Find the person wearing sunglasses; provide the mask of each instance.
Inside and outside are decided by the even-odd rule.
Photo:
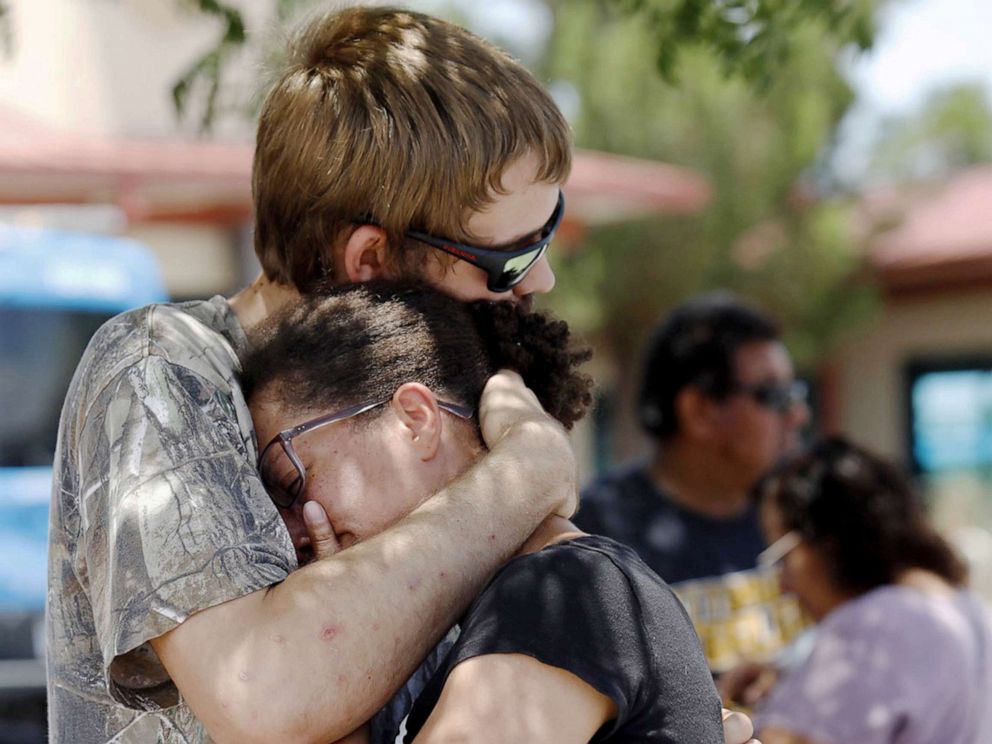
[[[478,414],[489,452],[470,467],[471,489],[460,480],[441,490],[421,511],[355,548],[299,568],[293,542],[258,476],[258,443],[240,384],[246,331],[322,283],[362,282],[381,277],[418,276],[459,299],[504,299],[521,304],[555,286],[546,251],[564,214],[562,187],[572,165],[569,124],[534,76],[510,56],[460,27],[410,10],[357,6],[316,14],[297,31],[260,111],[253,168],[254,243],[262,274],[233,298],[151,306],[118,317],[97,332],[78,368],[62,413],[51,513],[47,641],[49,728],[53,742],[329,741],[351,729],[394,695],[494,570],[549,513],[571,514],[577,495],[575,455],[562,429],[513,375],[493,375]],[[314,607],[333,604],[355,624],[348,633],[301,633]],[[412,539],[427,524],[438,538],[432,546]],[[329,430],[328,426],[289,440],[287,448]],[[331,682],[315,688],[318,671]],[[446,581],[426,578],[444,570]]]
[[[321,506],[346,553],[396,523],[449,481],[459,478],[486,451],[475,412],[486,380],[500,368],[515,369],[551,415],[569,429],[591,404],[591,380],[577,369],[591,354],[573,345],[566,325],[507,302],[462,304],[423,285],[373,283],[332,289],[298,303],[257,332],[244,369],[248,401],[262,445],[259,466],[262,479],[294,537],[301,563],[313,558],[304,523],[305,511]],[[630,549],[609,539],[583,534],[563,518],[547,519],[516,555],[501,568],[459,621],[459,632],[411,709],[404,741],[424,743],[452,741],[577,744],[591,741],[723,744],[719,699],[693,627],[673,593]],[[356,631],[347,607],[315,607],[303,633],[334,635]],[[441,567],[404,589],[414,593],[446,578]],[[415,538],[432,544],[447,538],[425,529]],[[520,478],[508,478],[504,490],[521,488]],[[357,712],[371,716],[369,704]],[[364,740],[362,731],[348,741]]]
[[[783,671],[768,692],[769,668],[741,668],[732,695],[756,707],[756,721],[765,744],[973,744],[992,741],[992,619],[983,600],[967,587],[967,566],[929,521],[923,502],[900,469],[847,439],[835,435],[790,456],[757,485],[754,493],[769,546],[763,558],[779,566],[783,588],[796,596],[816,623],[812,648],[801,662]]]
[[[63,407],[51,508],[48,606],[46,612],[49,732],[52,742],[330,741],[342,735],[395,695],[499,564],[520,545],[548,513],[572,514],[577,497],[575,456],[564,432],[514,374],[491,376],[477,412],[488,453],[414,512],[363,544],[335,554],[338,541],[317,508],[315,545],[327,547],[321,559],[299,568],[294,543],[257,474],[259,446],[240,384],[247,331],[322,284],[416,276],[459,299],[504,299],[523,306],[555,285],[546,251],[563,214],[562,186],[571,168],[571,136],[565,119],[535,77],[509,55],[456,25],[419,13],[395,8],[355,6],[312,15],[291,38],[287,55],[261,107],[253,164],[254,244],[261,275],[231,298],[151,306],[117,317],[96,333],[79,366]],[[313,607],[333,607],[349,616],[349,632],[309,632]],[[413,538],[428,526],[437,539],[431,545]],[[429,245],[424,236],[451,246],[448,251]],[[500,263],[484,251],[507,253]]]
[[[766,658],[780,651],[805,623],[793,599],[781,595],[774,571],[757,566],[757,557],[765,547],[756,510],[747,495],[755,482],[785,454],[799,444],[799,433],[809,418],[805,384],[796,380],[790,356],[781,341],[779,327],[769,316],[725,292],[715,292],[693,298],[674,309],[657,327],[647,347],[637,415],[651,442],[648,458],[604,474],[585,487],[576,523],[587,532],[606,535],[633,546],[646,563],[668,582],[684,602],[702,640],[712,669],[718,674],[749,658]]]

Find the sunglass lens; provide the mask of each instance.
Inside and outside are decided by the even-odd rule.
[[[764,405],[773,410],[781,412],[787,410],[791,405],[791,399],[788,387],[774,386],[771,385],[757,391],[760,402]]]
[[[807,389],[805,383],[798,381],[786,385],[774,384],[763,385],[754,389],[754,398],[760,404],[778,412],[786,412],[796,405],[806,401]]]
[[[533,251],[509,258],[504,263],[501,271],[495,281],[491,277],[489,289],[495,292],[504,292],[509,290],[521,281],[532,267],[540,260],[547,248],[547,244],[535,247]]]

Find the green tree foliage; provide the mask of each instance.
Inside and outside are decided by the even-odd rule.
[[[871,45],[874,35],[874,9],[872,0],[611,0],[622,12],[633,17],[647,29],[653,42],[657,66],[666,79],[673,82],[677,78],[679,55],[686,46],[703,47],[716,58],[724,75],[730,77],[739,76],[764,89],[777,77],[778,68],[789,61],[801,40],[794,32],[814,21],[838,44],[852,43],[865,50]]]
[[[871,177],[897,181],[939,177],[961,168],[992,161],[992,109],[984,88],[979,84],[961,84],[937,90],[930,94],[918,110],[906,116],[889,119],[884,125],[874,151]]]
[[[11,28],[11,15],[10,8],[4,0],[0,0],[0,50],[8,54],[12,52],[13,48],[13,40]]]
[[[215,120],[223,70],[235,50],[245,43],[246,37],[244,22],[238,8],[216,0],[192,0],[191,5],[200,12],[221,21],[222,29],[215,47],[209,50],[196,60],[174,85],[172,91],[173,101],[179,117],[186,115],[193,92],[201,88],[205,91],[201,117],[201,124],[205,130]]]
[[[705,174],[714,189],[710,206],[698,217],[656,218],[591,231],[581,250],[558,261],[559,287],[552,301],[563,315],[579,323],[601,348],[610,348],[621,364],[632,363],[649,329],[673,304],[700,290],[727,287],[759,301],[788,323],[790,344],[801,362],[813,365],[836,334],[861,318],[871,299],[849,282],[859,259],[849,238],[844,203],[811,196],[819,165],[840,119],[852,101],[852,93],[835,68],[839,41],[825,32],[821,21],[811,17],[780,30],[790,51],[788,62],[772,69],[763,93],[740,77],[726,77],[726,59],[704,46],[686,47],[680,52],[678,84],[670,84],[655,70],[656,29],[636,16],[618,13],[614,3],[591,0],[570,0],[556,4],[556,31],[549,48],[545,72],[551,79],[568,81],[576,90],[581,104],[573,123],[578,146],[683,164]]]
[[[802,38],[796,31],[813,22],[835,45],[854,44],[863,49],[870,47],[874,34],[873,9],[876,0],[605,0],[620,14],[630,18],[646,31],[650,48],[646,50],[664,77],[672,82],[683,74],[682,56],[686,49],[703,48],[715,59],[723,76],[742,78],[760,89],[767,88],[797,52]],[[225,66],[235,58],[237,49],[245,43],[244,22],[236,0],[176,0],[220,21],[223,27],[215,46],[204,54],[177,83],[174,92],[177,109],[183,113],[192,90],[202,90],[206,99],[201,115],[204,127],[209,127],[216,113],[216,100]],[[269,0],[278,18],[284,20],[302,8],[317,5],[316,0]],[[547,0],[560,12],[572,7],[572,0]],[[7,1],[0,0],[0,19]]]

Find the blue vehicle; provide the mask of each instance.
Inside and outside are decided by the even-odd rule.
[[[130,308],[167,299],[157,263],[149,249],[133,241],[100,235],[0,226],[0,472],[0,691],[37,690],[44,688],[43,619],[46,590],[48,513],[51,494],[52,463],[61,408],[72,374],[93,332],[108,318]],[[0,728],[4,727],[5,712],[0,709]]]

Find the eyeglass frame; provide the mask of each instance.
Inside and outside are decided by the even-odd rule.
[[[268,494],[276,506],[283,509],[290,509],[306,490],[306,469],[292,445],[292,440],[302,435],[331,424],[350,419],[384,405],[392,399],[389,398],[375,402],[367,402],[351,406],[332,413],[323,415],[281,431],[274,436],[260,452],[257,462],[257,469]],[[266,478],[262,468],[266,454],[275,444],[280,444],[297,473],[297,477],[293,480],[288,489],[273,486]],[[472,419],[475,410],[467,406],[437,400],[438,407],[464,420]],[[292,497],[283,505],[273,492],[277,488]]]
[[[737,384],[730,388],[729,394],[745,395],[757,404],[767,409],[783,415],[798,405],[808,403],[809,385],[804,380],[793,380],[787,383],[782,383],[774,381],[765,381],[747,385]],[[769,397],[769,393],[773,393],[774,400]]]
[[[803,537],[797,530],[790,530],[784,534],[759,554],[756,559],[756,563],[759,568],[768,569],[778,566],[783,562],[785,558],[803,542]]]
[[[514,250],[502,250],[483,247],[451,240],[415,230],[407,230],[404,236],[426,244],[462,260],[486,272],[487,276],[487,290],[496,293],[507,292],[520,283],[544,255],[562,223],[565,209],[565,201],[563,191],[559,190],[557,205],[554,211],[540,231],[542,236],[539,240]],[[511,260],[529,254],[536,254],[524,270],[507,282],[499,281],[506,273],[506,266]]]

